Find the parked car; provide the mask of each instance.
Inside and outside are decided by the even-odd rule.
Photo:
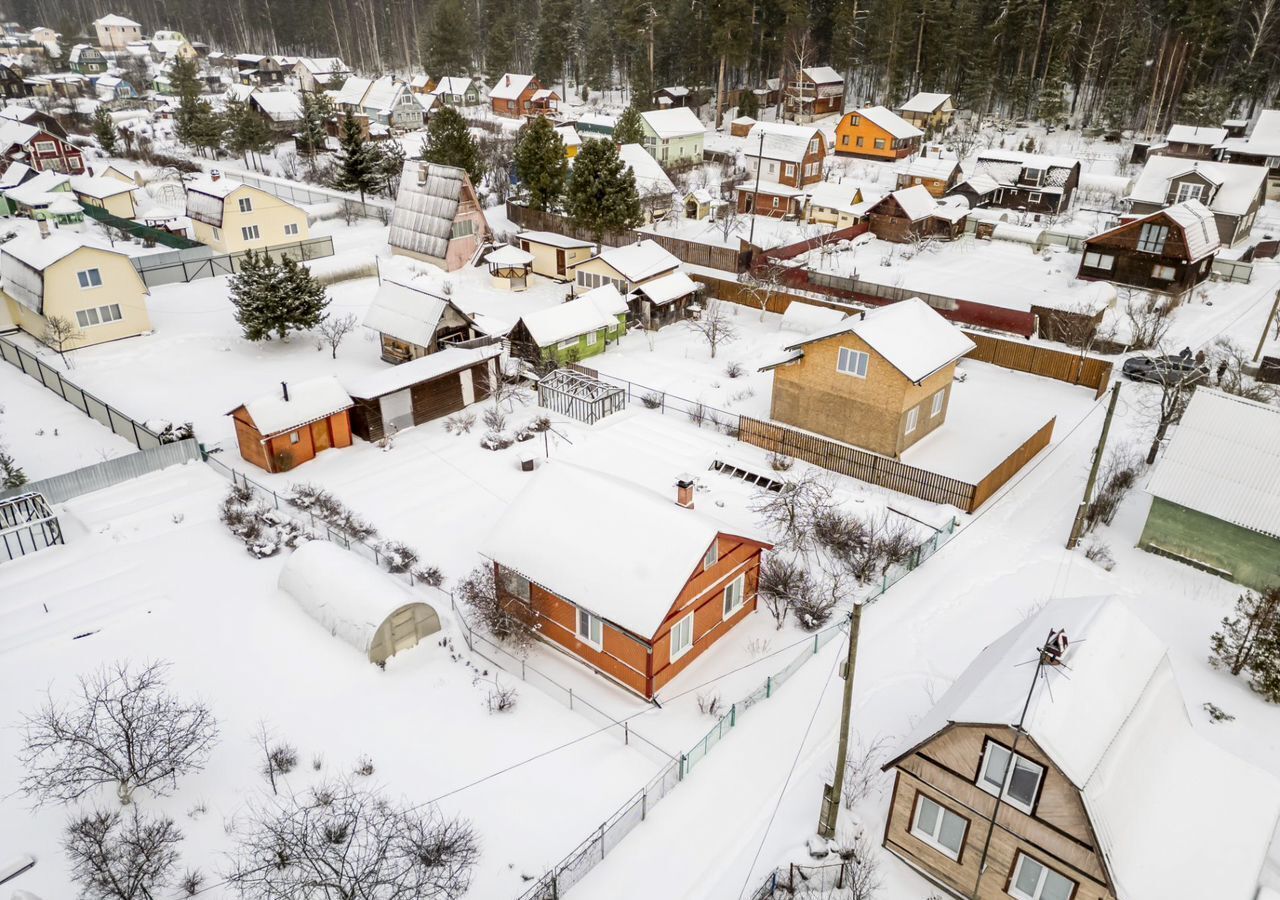
[[[1122,367],[1123,373],[1129,380],[1163,384],[1173,384],[1180,383],[1190,385],[1197,384],[1208,377],[1209,371],[1207,367],[1195,364],[1194,360],[1179,355],[1168,355],[1159,357],[1134,357],[1125,361]]]

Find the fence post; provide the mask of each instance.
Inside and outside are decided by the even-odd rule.
[[[573,707],[573,692],[572,688],[568,688],[569,700],[569,707],[572,711]]]
[[[766,677],[766,698],[771,697],[772,683],[772,675]]]
[[[731,705],[729,714],[730,722],[730,727],[732,728],[736,726],[736,703]]]
[[[624,730],[624,745],[629,745],[629,723],[625,721],[623,722]]]
[[[642,792],[642,800],[641,809],[642,811],[641,818],[643,822],[647,815],[647,787]]]
[[[685,754],[681,752],[679,759],[678,780],[682,781],[685,775],[687,758]]]
[[[605,827],[606,823],[602,823],[600,827],[601,859],[603,860],[606,854],[605,841]]]

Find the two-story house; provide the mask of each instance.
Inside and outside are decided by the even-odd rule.
[[[36,125],[0,117],[0,158],[23,162],[35,171],[54,171],[77,176],[85,171],[83,155],[79,148],[55,134]]]
[[[871,106],[854,111],[842,117],[836,127],[836,139],[835,154],[884,161],[899,160],[918,152],[923,135],[921,130],[884,106]]]
[[[1154,156],[1149,158],[1126,200],[1129,213],[1143,215],[1186,200],[1197,200],[1209,208],[1213,214],[1222,246],[1230,247],[1247,239],[1266,196],[1267,172],[1263,167],[1199,160],[1193,161],[1172,157]]]
[[[789,120],[803,124],[827,116],[840,114],[844,107],[845,82],[841,74],[829,66],[802,67],[790,73],[784,91],[784,114]]]
[[[1247,137],[1229,137],[1222,142],[1220,159],[1224,162],[1262,167],[1268,171],[1268,188],[1267,199],[1280,199],[1280,110],[1267,109],[1261,112],[1252,130]]]
[[[108,62],[100,50],[88,44],[77,44],[71,48],[68,58],[69,67],[72,72],[87,76],[99,75],[106,72],[108,66]]]
[[[517,119],[535,115],[554,115],[558,110],[558,104],[561,98],[554,91],[543,88],[535,76],[512,73],[505,73],[491,88],[489,94],[492,110],[495,115]]]
[[[950,126],[956,110],[950,93],[918,92],[898,109],[902,118],[920,129],[938,131]]]
[[[535,628],[535,634],[615,683],[650,700],[755,609],[761,554],[772,546],[758,536],[744,533],[695,508],[693,480],[680,477],[671,497],[612,475],[559,460],[547,463],[513,501],[480,549],[492,562],[501,600]],[[591,502],[591,527],[583,528],[573,498]],[[565,540],[533,541],[530,534],[573,535]],[[656,538],[661,544],[660,554],[636,548],[652,547]]]
[[[884,839],[886,849],[951,895],[987,900],[1255,900],[1272,841],[1280,811],[1280,782],[1201,736],[1190,720],[1164,643],[1116,598],[1091,597],[1051,600],[985,648],[920,719],[885,768],[895,779]]]
[[[706,127],[689,107],[675,107],[640,113],[643,134],[643,145],[646,151],[662,165],[702,161]]]
[[[752,213],[774,217],[801,217],[805,212],[807,188],[822,182],[823,164],[827,154],[827,144],[822,132],[815,127],[780,123],[755,123],[750,130],[744,143],[743,153],[748,175],[736,188],[738,213],[746,215]]]
[[[490,232],[474,188],[465,170],[416,160],[407,160],[404,165],[394,208],[391,216],[388,240],[393,253],[429,262],[447,271],[454,271],[470,261],[480,245],[490,240]]]
[[[0,95],[7,99],[20,99],[30,96],[32,90],[26,81],[24,72],[20,65],[12,61],[0,61]]]
[[[124,50],[131,42],[139,42],[142,38],[142,28],[140,23],[116,14],[108,14],[93,21],[96,34],[97,46],[105,50],[118,51]]]
[[[1216,224],[1212,212],[1199,201],[1188,200],[1106,230],[1086,240],[1077,277],[1083,280],[1104,280],[1142,290],[1155,291],[1180,297],[1209,277],[1214,257],[1220,246]]]
[[[472,318],[447,297],[431,291],[427,283],[401,282],[385,278],[376,292],[363,321],[363,326],[379,334],[382,360],[393,363],[406,362],[435,353],[452,344],[480,337],[482,333]]]
[[[262,87],[270,87],[283,83],[285,74],[284,69],[278,60],[271,56],[256,54],[239,54],[234,57],[236,68],[236,79],[240,84]]]
[[[1228,136],[1227,129],[1223,127],[1195,126],[1175,124],[1170,127],[1163,144],[1150,149],[1149,154],[1187,159],[1206,160],[1214,159],[1218,154],[1218,148]]]
[[[468,76],[446,76],[441,78],[426,92],[430,95],[434,95],[444,105],[457,108],[478,106],[481,101],[481,91],[479,81],[475,78]]]
[[[254,187],[222,177],[218,170],[211,170],[208,177],[186,183],[186,214],[192,221],[196,239],[220,253],[232,253],[248,249],[257,251],[272,247],[297,243],[310,237],[307,213],[287,201]]]
[[[928,238],[947,241],[957,239],[962,233],[969,209],[962,201],[951,200],[939,201],[922,185],[916,185],[889,193],[866,211],[870,231],[882,240],[899,243]]]
[[[896,170],[896,188],[903,189],[918,185],[923,186],[934,198],[942,198],[958,184],[961,174],[961,166],[957,159],[943,159],[938,156],[923,155],[900,165]]]
[[[973,208],[988,207],[1027,211],[1031,213],[1056,215],[1067,211],[1080,179],[1081,165],[1078,160],[1005,150],[994,149],[980,152],[968,177],[949,193],[965,197]]]
[[[422,129],[425,119],[424,108],[406,82],[393,76],[385,76],[375,79],[370,79],[354,76],[346,79],[335,95],[334,104],[339,111],[366,117],[370,123],[401,131]]]
[[[761,368],[774,371],[771,419],[894,458],[945,422],[956,362],[975,348],[972,340],[919,298],[912,298],[852,316],[786,347],[786,357]]]
[[[298,80],[299,88],[305,92],[314,93],[339,89],[352,72],[342,59],[337,57],[300,57],[293,66],[292,73]]]

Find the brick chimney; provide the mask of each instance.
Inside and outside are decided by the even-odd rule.
[[[691,475],[682,475],[678,480],[676,484],[677,488],[677,504],[682,507],[690,509],[694,509],[694,481]]]
[[[209,174],[210,180],[216,182],[220,180],[221,176],[220,170],[216,169],[212,169]]]
[[[38,219],[38,228],[41,239],[47,239],[50,235],[50,230],[48,220],[44,218]]]

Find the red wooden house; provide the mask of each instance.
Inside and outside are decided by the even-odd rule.
[[[810,126],[757,122],[748,134],[743,147],[749,176],[737,186],[737,204],[740,215],[752,213],[774,217],[800,216],[804,211],[808,195],[804,188],[822,181],[824,160],[827,154],[826,140],[819,129]]]
[[[270,472],[286,471],[311,459],[324,450],[351,446],[352,440],[349,412],[354,402],[333,376],[323,376],[292,385],[281,383],[281,391],[243,404],[228,413],[233,419],[241,457]]]
[[[0,120],[0,157],[23,162],[37,172],[49,170],[72,175],[85,173],[85,166],[81,150],[66,140],[36,125],[5,118]]]
[[[496,115],[508,118],[522,118],[533,115],[554,115],[558,110],[559,95],[552,90],[544,89],[535,76],[512,73],[505,73],[493,86],[490,91],[492,111]]]
[[[693,482],[681,479],[672,498],[618,478],[562,461],[550,462],[515,499],[481,550],[493,563],[500,596],[506,604],[522,604],[523,613],[536,621],[538,636],[627,689],[650,699],[755,608],[761,553],[772,546],[759,538],[734,533],[716,520],[693,509]]]

